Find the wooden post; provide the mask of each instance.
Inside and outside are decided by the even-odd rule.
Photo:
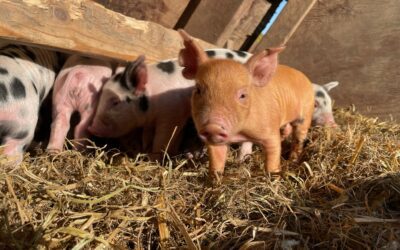
[[[316,2],[318,0],[312,0],[310,4],[308,5],[306,9],[294,25],[287,35],[285,36],[281,45],[286,46],[287,43],[291,37],[297,29],[309,12],[312,8]]]
[[[62,1],[58,0],[0,0],[0,38],[22,43],[34,44],[66,51],[78,52],[90,55],[108,57],[125,60],[131,60],[144,53],[148,62],[154,62],[163,59],[176,58],[182,45],[181,38],[177,32],[163,27],[155,23],[133,19],[107,9],[93,1],[85,0]],[[199,41],[204,48],[213,48],[212,44]]]
[[[246,32],[253,32],[256,26],[270,6],[264,0],[260,1],[256,0],[202,0],[197,7],[184,28],[190,34],[221,47],[230,39],[241,40],[246,38]],[[251,24],[247,24],[249,29],[253,28],[253,30],[246,30],[239,28],[238,31],[244,33],[239,35],[235,33],[232,39],[231,37],[237,27],[244,23],[248,22],[249,19]],[[260,12],[255,12],[254,5],[258,6],[262,10],[257,10]],[[234,46],[238,48],[242,45]]]
[[[290,0],[280,14],[275,22],[265,36],[261,40],[258,44],[254,44],[249,51],[256,52],[263,50],[267,48],[285,45],[301,23],[312,7],[315,4],[316,0]]]
[[[231,41],[232,45],[231,45],[233,49],[240,49],[248,37],[251,36],[271,6],[271,4],[265,0],[253,0],[248,11],[240,18],[238,24],[228,38],[228,41]]]

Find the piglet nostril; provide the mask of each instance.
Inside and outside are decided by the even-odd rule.
[[[226,139],[228,136],[226,133],[222,132],[221,132],[218,134],[221,138]]]
[[[207,138],[210,137],[210,133],[209,133],[205,131],[204,131],[200,133],[200,136],[205,137],[203,138]]]

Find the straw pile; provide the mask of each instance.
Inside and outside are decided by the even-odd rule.
[[[117,151],[106,152],[96,147],[91,155],[83,155],[76,151],[66,151],[56,156],[40,154],[34,157],[26,156],[23,164],[17,169],[1,168],[0,177],[1,188],[0,219],[0,248],[19,249],[35,248],[40,249],[154,249],[189,248],[221,249],[320,248],[368,248],[395,249],[400,247],[400,126],[361,116],[351,109],[340,109],[335,112],[338,129],[313,128],[304,152],[302,165],[283,160],[282,164],[286,171],[283,178],[273,180],[262,171],[263,157],[259,149],[244,163],[240,164],[233,160],[237,152],[231,152],[222,184],[218,186],[212,185],[207,177],[207,157],[193,161],[180,157],[165,160],[164,166],[149,162],[141,155],[130,159]]]

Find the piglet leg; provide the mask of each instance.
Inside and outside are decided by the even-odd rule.
[[[81,113],[81,119],[79,123],[75,128],[74,133],[74,139],[77,140],[81,140],[79,143],[75,143],[74,145],[78,148],[82,148],[80,147],[85,144],[81,139],[85,139],[88,138],[89,135],[88,128],[90,125],[93,118],[93,112],[85,112]]]
[[[263,142],[264,151],[266,160],[265,159],[265,164],[264,166],[266,171],[270,173],[279,173],[281,170],[280,164],[281,150],[281,137],[279,133],[278,133],[274,136],[272,136]]]
[[[207,145],[208,152],[210,164],[209,162],[209,175],[217,179],[217,181],[220,181],[220,179],[224,171],[227,155],[228,149],[228,145],[217,145],[219,146],[211,145]]]
[[[239,156],[239,161],[243,161],[244,160],[246,156],[251,155],[252,151],[252,149],[253,143],[251,142],[243,142],[241,146],[240,145]]]
[[[27,140],[13,139],[10,138],[6,140],[6,143],[4,147],[2,147],[2,154],[8,155],[7,156],[7,161],[9,161],[5,164],[8,166],[16,166],[20,164],[22,162],[23,158],[23,149],[24,145],[27,145]]]
[[[70,127],[70,119],[72,114],[72,110],[70,109],[63,109],[62,111],[56,110],[53,114],[53,121],[51,127],[51,133],[49,143],[47,147],[47,151],[52,152],[59,152],[63,150],[63,148],[64,142]]]
[[[293,138],[291,151],[290,158],[291,160],[295,161],[299,160],[299,158],[303,150],[303,146],[305,138],[306,138],[309,127],[311,122],[306,122],[304,119],[300,121],[302,122],[297,122],[293,124]]]

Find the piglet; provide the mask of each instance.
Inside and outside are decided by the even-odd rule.
[[[229,144],[238,142],[249,141],[261,144],[264,149],[266,159],[264,167],[267,172],[274,173],[280,173],[281,138],[280,128],[286,124],[290,124],[293,128],[294,139],[292,145],[291,159],[297,159],[303,148],[303,142],[310,126],[314,107],[314,93],[310,80],[302,73],[290,67],[278,64],[278,54],[283,48],[273,48],[252,56],[244,65],[231,60],[219,59],[209,59],[206,54],[196,42],[185,31],[179,30],[184,42],[184,47],[179,54],[179,61],[184,68],[182,72],[184,77],[196,80],[196,85],[192,95],[192,116],[197,130],[201,139],[206,143],[210,162],[210,174],[218,179],[223,174]]]
[[[190,116],[190,98],[194,83],[183,78],[181,74],[174,73],[178,70],[171,61],[161,63],[154,65],[145,65],[145,56],[141,56],[136,60],[128,63],[125,69],[111,77],[109,81],[104,86],[96,112],[95,117],[88,131],[99,137],[119,138],[126,135],[135,129],[143,128],[142,145],[145,150],[151,152],[150,157],[154,160],[161,160],[164,150],[173,155],[178,152],[180,138],[182,134],[181,131]]]
[[[17,165],[22,161],[24,152],[31,143],[33,138],[38,119],[39,107],[48,94],[54,83],[55,75],[59,67],[59,60],[61,57],[56,52],[48,51],[43,49],[11,44],[0,49],[0,154],[4,155],[8,158],[5,165]]]
[[[313,84],[315,95],[315,107],[313,115],[312,124],[314,126],[324,126],[337,127],[333,116],[332,109],[332,100],[328,93],[332,89],[336,87],[340,83],[336,81],[332,81],[323,85]]]
[[[312,84],[314,89],[315,97],[314,111],[312,118],[312,126],[317,126],[336,127],[337,125],[334,120],[332,108],[332,100],[328,93],[331,89],[337,86],[340,82],[334,81],[323,85],[319,85],[314,83]],[[253,144],[250,142],[244,142],[240,148],[238,157],[239,161],[243,161],[248,154],[249,156],[252,152],[252,148]],[[283,140],[289,136],[292,132],[292,128],[290,124],[285,124],[281,129],[281,140]]]
[[[60,73],[57,77],[54,85],[53,96],[53,104],[51,132],[49,143],[46,149],[50,152],[57,152],[62,151],[65,139],[70,127],[70,119],[73,112],[77,111],[80,115],[80,123],[75,127],[74,134],[74,139],[80,139],[87,138],[89,134],[87,130],[94,116],[101,89],[106,80],[112,76],[112,69],[110,63],[99,59],[95,59],[77,55],[69,57]]]

